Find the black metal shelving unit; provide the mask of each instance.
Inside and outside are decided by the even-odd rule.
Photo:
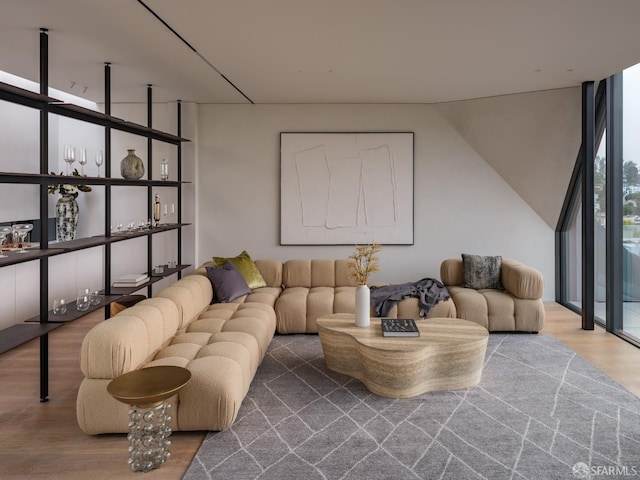
[[[26,253],[8,252],[6,258],[0,258],[0,268],[21,263],[38,260],[40,265],[40,306],[38,315],[0,331],[0,354],[33,339],[40,338],[40,402],[48,401],[48,333],[93,311],[104,308],[106,319],[109,315],[107,305],[146,287],[150,297],[152,284],[176,273],[179,277],[182,271],[191,265],[183,265],[181,252],[182,240],[181,229],[189,223],[182,223],[181,211],[182,183],[181,168],[182,159],[181,144],[188,140],[181,137],[181,105],[178,101],[178,136],[154,129],[151,125],[152,102],[151,85],[147,87],[148,117],[148,126],[139,125],[111,115],[111,65],[105,62],[105,114],[48,97],[48,30],[40,29],[40,92],[38,93],[0,82],[0,100],[35,109],[40,112],[40,173],[0,172],[0,184],[30,184],[39,186],[39,205],[41,228],[38,248],[28,249]],[[48,118],[50,113],[105,127],[105,177],[63,176],[64,182],[71,184],[99,185],[105,187],[105,210],[104,235],[95,236],[50,244],[48,240],[48,184],[60,182],[61,176],[49,174],[48,153]],[[74,302],[69,303],[65,315],[54,315],[48,308],[48,259],[52,256],[60,255],[104,245],[104,288],[99,305],[91,305],[87,311],[78,312]],[[120,232],[111,232],[111,186],[141,186],[147,188],[147,197],[152,198],[152,187],[172,187],[177,189],[177,203],[178,223],[161,225],[149,228]],[[144,284],[129,288],[111,288],[111,244],[141,237],[148,237],[147,268],[150,278]],[[147,180],[129,180],[111,177],[111,130],[126,132],[147,138],[148,148]],[[153,139],[177,146],[178,181],[152,180],[151,149]],[[160,233],[177,230],[177,267],[165,269],[161,275],[152,272],[152,236]],[[149,203],[149,217],[151,217],[151,204]]]

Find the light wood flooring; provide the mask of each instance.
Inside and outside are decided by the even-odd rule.
[[[50,333],[50,373],[49,402],[39,403],[39,341],[35,340],[15,349],[0,355],[0,479],[124,479],[128,478],[163,479],[181,479],[204,437],[204,432],[177,432],[172,435],[171,458],[161,469],[144,474],[130,473],[127,463],[128,442],[124,434],[114,435],[87,436],[78,428],[75,416],[75,398],[82,376],[79,366],[79,352],[82,339],[90,327],[103,320],[100,310]],[[580,330],[580,317],[553,302],[546,305],[547,318],[543,333],[552,334],[636,395],[640,396],[640,350],[598,327],[592,332]]]

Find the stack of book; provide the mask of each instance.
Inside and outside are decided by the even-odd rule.
[[[134,287],[139,286],[149,281],[149,275],[145,273],[140,274],[130,274],[120,277],[113,282],[112,286],[116,288],[125,287]]]

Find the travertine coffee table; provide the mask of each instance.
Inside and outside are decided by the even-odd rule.
[[[332,370],[358,379],[373,393],[380,396],[394,398],[405,398],[415,396],[428,391],[462,389],[477,385],[481,377],[489,332],[483,327],[467,320],[447,318],[435,318],[416,320],[421,335],[417,337],[382,337],[380,318],[372,318],[369,328],[356,327],[354,314],[332,314],[317,319],[318,331],[327,366]]]

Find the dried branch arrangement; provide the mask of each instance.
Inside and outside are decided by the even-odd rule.
[[[362,246],[356,245],[356,251],[353,255],[349,256],[349,266],[352,271],[350,276],[355,279],[356,283],[359,285],[367,285],[370,274],[379,270],[378,257],[375,255],[383,248],[378,244],[373,242],[370,244]]]

